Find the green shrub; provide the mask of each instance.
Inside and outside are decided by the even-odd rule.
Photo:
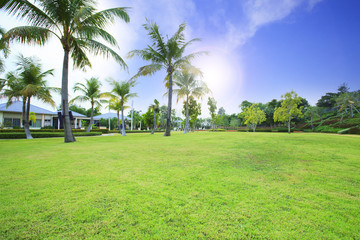
[[[271,131],[273,132],[288,132],[288,128],[284,128],[278,127],[280,128],[276,128]],[[290,129],[290,132],[293,132],[293,129]]]
[[[214,128],[214,132],[224,132],[227,130],[223,129],[217,128],[219,129],[215,129]],[[210,129],[206,131],[212,132],[213,130],[211,129]]]
[[[355,128],[350,128],[348,132],[350,134],[360,134],[360,128],[358,127],[353,127]]]
[[[337,133],[342,130],[344,129],[340,128],[335,128],[328,126],[320,126],[315,128],[315,132],[330,133]]]
[[[42,127],[41,130],[47,129],[54,130],[54,127],[52,126],[44,126],[46,127]]]

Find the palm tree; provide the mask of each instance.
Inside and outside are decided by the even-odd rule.
[[[111,83],[110,84],[113,88],[112,92],[105,95],[110,96],[114,98],[118,98],[120,102],[121,111],[122,117],[122,136],[126,136],[124,118],[124,104],[127,103],[130,98],[135,97],[138,95],[135,93],[130,93],[131,89],[135,84],[135,82],[131,80],[127,81],[117,82],[113,80],[109,82]]]
[[[195,98],[199,98],[206,94],[210,92],[210,91],[205,83],[205,82],[196,79],[196,75],[195,74],[188,71],[183,71],[181,72],[176,72],[174,76],[175,80],[175,82],[174,80],[175,85],[179,87],[178,89],[174,89],[174,93],[177,95],[177,102],[181,99],[185,98],[186,108],[186,122],[184,132],[185,135],[190,129],[189,120],[189,97],[191,96]]]
[[[3,38],[3,36],[5,33],[6,32],[4,28],[0,27],[0,51],[3,52],[4,57],[6,58],[10,52],[9,46],[7,42]],[[4,71],[4,63],[2,58],[0,56],[0,73]],[[0,91],[4,85],[3,81],[4,80],[0,79]]]
[[[117,121],[118,119],[117,123],[119,131],[120,131],[121,127],[120,129],[120,119],[119,114],[122,109],[122,108],[127,110],[128,106],[123,106],[121,105],[121,101],[120,99],[116,97],[112,97],[109,102],[109,108],[116,111],[117,113]]]
[[[140,76],[151,75],[160,70],[165,69],[167,73],[166,78],[168,81],[167,88],[168,86],[168,110],[166,128],[164,136],[170,136],[171,126],[172,93],[173,91],[173,73],[177,70],[183,69],[189,67],[192,59],[206,52],[197,52],[184,56],[185,48],[195,41],[199,41],[199,39],[193,39],[185,43],[185,38],[184,31],[186,27],[185,23],[181,24],[178,29],[172,37],[165,40],[162,34],[160,34],[158,25],[154,22],[148,20],[144,27],[148,31],[148,35],[153,43],[143,50],[134,50],[129,53],[129,57],[136,55],[147,61],[151,61],[151,64],[141,67],[138,72],[134,77],[135,78]]]
[[[84,84],[80,83],[76,83],[73,89],[75,93],[77,91],[81,91],[83,95],[79,95],[77,96],[69,102],[71,104],[77,101],[84,102],[88,102],[88,100],[91,104],[91,112],[90,123],[87,129],[87,133],[88,131],[89,133],[92,128],[93,122],[94,108],[97,107],[101,107],[101,103],[103,103],[102,99],[103,95],[100,91],[100,89],[102,85],[98,78],[93,77],[89,79],[86,79],[86,83]]]
[[[151,133],[152,134],[154,134],[157,125],[156,124],[156,114],[158,113],[159,109],[159,102],[156,98],[154,101],[154,104],[151,104],[149,107],[149,109],[153,110],[154,114],[154,124],[153,129]]]
[[[0,1],[0,8],[6,10],[9,14],[17,16],[26,20],[32,26],[20,26],[9,30],[4,36],[7,41],[11,41],[15,40],[22,43],[33,43],[41,45],[45,44],[51,36],[55,36],[59,40],[62,45],[64,52],[62,76],[62,89],[61,96],[62,110],[64,121],[64,142],[72,142],[76,141],[72,133],[69,113],[68,94],[68,82],[69,60],[70,54],[75,68],[79,68],[84,70],[86,66],[92,67],[86,51],[96,55],[100,54],[108,58],[112,56],[123,68],[127,68],[126,64],[122,58],[113,50],[99,41],[95,40],[101,38],[112,46],[117,47],[117,42],[113,36],[103,29],[114,21],[116,16],[117,17],[129,23],[129,17],[127,13],[127,8],[114,8],[96,12],[95,1],[91,0],[78,0],[74,1],[62,0],[55,1],[51,0],[36,1],[36,5],[27,0],[14,0],[12,1]]]
[[[29,127],[30,101],[32,97],[36,98],[41,101],[45,103],[50,103],[54,107],[56,106],[54,101],[52,98],[51,91],[57,91],[60,89],[49,87],[47,87],[47,82],[44,78],[49,75],[53,75],[53,69],[42,72],[41,70],[41,66],[36,59],[29,57],[23,57],[21,54],[19,57],[18,68],[17,70],[18,74],[9,72],[6,77],[7,79],[7,88],[3,92],[3,96],[8,98],[7,106],[11,105],[14,99],[22,99],[23,103],[23,108],[22,115],[23,123],[27,139],[32,139]]]

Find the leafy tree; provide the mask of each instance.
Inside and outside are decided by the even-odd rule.
[[[121,123],[125,122],[122,120],[121,122],[120,122],[120,118],[119,113],[124,109],[126,109],[130,107],[128,106],[124,106],[119,98],[115,97],[110,98],[109,107],[111,110],[115,110],[117,114],[117,126],[119,131],[121,132],[121,129],[120,124]],[[123,119],[123,117],[122,115],[122,119]]]
[[[118,120],[115,116],[114,118],[111,118],[110,121],[110,128],[109,127],[109,119],[106,119],[102,118],[99,120],[99,124],[100,126],[104,126],[108,128],[109,129],[114,129],[117,127]]]
[[[70,105],[69,108],[69,110],[79,113],[83,115],[87,115],[87,113],[86,109],[76,105]]]
[[[260,124],[266,120],[266,116],[264,111],[261,110],[258,106],[258,104],[254,104],[249,107],[245,109],[244,115],[245,119],[245,124],[249,125],[253,130],[253,132],[255,132],[257,125]]]
[[[246,111],[244,110],[252,105],[254,104],[246,100],[245,100],[239,105],[239,109],[240,107],[242,111]]]
[[[160,123],[163,129],[165,129],[167,117],[167,107],[166,105],[162,105],[159,110],[160,114]]]
[[[238,118],[231,118],[230,122],[230,126],[234,129],[238,127],[240,122]]]
[[[309,118],[310,118],[311,128],[312,126],[312,132],[314,129],[313,120],[316,115],[318,115],[317,108],[318,107],[309,106],[305,108],[305,113],[304,115]]]
[[[338,90],[338,94],[342,94],[347,93],[349,92],[349,88],[346,83],[343,83],[343,84],[339,86],[337,90]]]
[[[211,118],[212,120],[212,127],[214,132],[214,127],[217,114],[216,113],[216,108],[217,110],[216,104],[217,104],[216,100],[212,97],[209,97],[208,100],[207,105],[208,103]]]
[[[187,113],[190,119],[190,123],[191,123],[193,127],[193,131],[195,130],[196,124],[197,119],[200,114],[201,116],[201,104],[196,101],[193,96],[190,96],[189,99],[188,104],[184,101],[182,113],[183,113],[186,117]]]
[[[208,87],[207,86],[203,81],[196,79],[196,75],[195,74],[185,70],[185,71],[180,72],[176,72],[174,76],[175,80],[174,82],[178,89],[174,89],[174,92],[177,96],[177,101],[184,98],[185,100],[185,110],[186,122],[184,132],[185,135],[190,129],[189,120],[189,99],[190,97],[195,98],[199,98],[208,93],[209,91]]]
[[[218,115],[223,116],[226,114],[225,109],[222,107],[220,107],[218,111]]]
[[[22,115],[23,123],[27,139],[32,139],[29,127],[29,122],[30,106],[31,98],[35,98],[43,102],[48,103],[55,107],[55,103],[51,95],[51,91],[57,91],[57,88],[47,87],[47,81],[44,79],[49,75],[53,75],[53,69],[42,72],[41,65],[36,58],[29,57],[25,57],[21,55],[18,58],[17,66],[18,66],[16,73],[10,72],[6,75],[7,81],[7,88],[3,90],[3,96],[8,98],[7,105],[8,106],[12,104],[13,99],[22,99],[23,104],[22,109]]]
[[[149,21],[143,25],[153,43],[143,50],[134,50],[129,53],[129,57],[136,55],[147,61],[151,61],[151,64],[141,67],[135,77],[151,75],[160,70],[165,69],[167,73],[166,77],[168,90],[168,105],[166,129],[164,136],[170,136],[171,126],[172,99],[173,87],[173,73],[179,70],[188,68],[192,60],[204,52],[199,52],[193,53],[184,56],[184,52],[189,45],[195,41],[199,41],[199,39],[193,39],[187,42],[185,40],[185,36],[184,32],[186,27],[185,23],[181,24],[175,34],[166,41],[165,40],[162,34],[160,34],[158,25],[154,22]]]
[[[154,133],[156,129],[157,124],[155,123],[157,123],[156,119],[156,115],[159,111],[159,101],[156,99],[155,99],[153,104],[150,105],[149,108],[150,109],[153,111],[154,118],[153,125],[153,129],[151,133],[151,134],[155,134]]]
[[[336,102],[335,98],[336,98],[338,94],[336,93],[327,93],[319,99],[316,105],[318,107],[330,108],[334,108],[336,104]]]
[[[111,97],[119,98],[121,108],[122,120],[122,136],[126,136],[124,118],[124,111],[123,113],[124,108],[124,104],[127,103],[130,98],[135,97],[138,95],[136,93],[132,93],[130,92],[132,87],[134,87],[135,83],[134,81],[124,81],[120,82],[120,83],[113,80],[109,82],[111,83],[110,84],[113,88],[112,92],[104,95],[113,96]]]
[[[290,127],[291,121],[294,117],[298,116],[300,117],[303,115],[302,110],[303,107],[299,107],[302,98],[299,96],[293,91],[291,91],[281,96],[282,98],[281,107],[277,108],[276,109],[274,113],[274,121],[287,122],[288,124],[288,133],[290,133]]]
[[[64,122],[64,126],[65,142],[74,142],[75,139],[72,133],[69,114],[68,97],[68,76],[69,62],[70,54],[73,61],[74,67],[83,69],[87,66],[91,67],[90,61],[86,54],[86,51],[96,55],[100,54],[106,57],[112,56],[123,68],[127,67],[122,58],[113,50],[98,40],[100,38],[111,45],[117,47],[117,43],[114,37],[103,29],[108,25],[114,21],[116,16],[128,23],[129,19],[126,8],[114,8],[96,12],[95,1],[91,0],[78,0],[74,1],[62,0],[57,1],[49,0],[38,1],[34,4],[27,0],[15,0],[11,1],[0,1],[0,8],[6,10],[9,14],[17,16],[26,20],[31,26],[22,26],[13,28],[3,35],[7,41],[16,41],[23,43],[44,45],[51,36],[55,36],[61,42],[64,52],[62,79],[62,90],[61,99]]]
[[[141,125],[142,118],[141,111],[139,111],[133,110],[133,123],[135,127],[136,128],[137,128],[137,124],[140,123]],[[131,113],[129,113],[128,117],[131,117]]]
[[[144,125],[148,128],[149,128],[154,125],[154,121],[153,112],[151,108],[149,108],[147,112],[142,115],[143,121],[144,121]]]
[[[360,97],[358,93],[359,92],[346,92],[341,94],[335,99],[336,101],[336,106],[338,107],[339,111],[339,113],[344,112],[347,114],[347,111],[350,110],[350,116],[353,117],[353,113],[354,109],[359,112],[356,107],[359,106],[360,106]],[[341,120],[342,122],[342,117]]]
[[[70,101],[70,105],[71,104],[77,101],[82,102],[90,102],[91,106],[90,121],[90,123],[86,131],[86,132],[90,132],[92,128],[93,124],[94,110],[96,108],[100,108],[103,101],[101,99],[103,95],[105,94],[101,93],[100,89],[102,85],[98,78],[93,77],[89,79],[86,79],[86,83],[84,84],[80,83],[76,83],[74,87],[74,92],[80,91],[83,95],[79,95],[74,98]]]
[[[275,99],[274,99],[269,102],[265,104],[265,106],[263,110],[266,114],[266,119],[265,123],[269,125],[270,125],[271,128],[274,123],[274,113],[276,108],[281,106],[281,103],[279,102]]]

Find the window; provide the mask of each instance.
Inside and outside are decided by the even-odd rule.
[[[51,126],[51,120],[49,119],[45,119],[44,126]]]
[[[7,127],[20,127],[20,119],[18,118],[4,118],[4,126]]]
[[[34,123],[32,123],[32,127],[37,128],[41,128],[41,126],[42,120],[40,119],[36,119],[36,122]]]

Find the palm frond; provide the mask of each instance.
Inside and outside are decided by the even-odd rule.
[[[6,33],[2,36],[5,41],[16,41],[21,43],[34,44],[44,45],[45,43],[49,38],[53,32],[50,30],[42,27],[30,26],[19,26],[21,27],[16,27],[11,29]]]
[[[8,14],[16,16],[24,19],[30,24],[41,27],[48,28],[52,27],[57,24],[43,11],[35,5],[30,2],[26,0],[13,0],[11,1],[0,1],[0,9],[1,9],[5,10]]]
[[[151,64],[141,67],[136,75],[135,75],[130,79],[136,79],[141,76],[145,76],[150,75],[150,76],[154,74],[158,71],[162,69],[163,67],[163,65],[161,64],[154,63],[152,64]]]
[[[86,45],[87,48],[92,54],[97,55],[102,55],[107,58],[112,57],[116,60],[123,69],[127,70],[128,68],[127,64],[125,62],[115,51],[103,44],[97,41],[90,39],[83,39],[83,42],[87,44]]]
[[[108,23],[113,23],[115,19],[115,17],[117,17],[125,21],[125,22],[129,22],[130,18],[127,12],[129,8],[125,7],[120,7],[122,8],[113,8],[104,10],[96,13],[83,20],[80,25],[91,25],[96,26],[100,28],[104,28],[106,27]]]

